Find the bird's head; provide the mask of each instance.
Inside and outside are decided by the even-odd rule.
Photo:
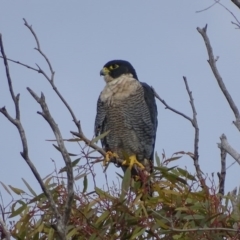
[[[103,75],[106,82],[110,82],[124,74],[132,74],[133,77],[137,80],[138,80],[136,72],[132,65],[127,61],[123,60],[113,60],[106,63],[103,68],[100,72],[100,75]]]

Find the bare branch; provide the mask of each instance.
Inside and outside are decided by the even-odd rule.
[[[20,153],[21,155],[28,165],[39,183],[43,191],[50,203],[50,205],[52,209],[57,220],[57,223],[56,228],[58,231],[59,235],[61,239],[65,239],[65,229],[63,226],[62,222],[62,218],[56,206],[52,196],[49,190],[45,185],[40,176],[40,175],[31,160],[28,154],[28,147],[27,140],[24,129],[22,125],[20,120],[19,99],[19,94],[15,96],[12,85],[12,81],[10,75],[9,69],[6,56],[4,50],[4,48],[1,35],[0,36],[0,44],[1,52],[3,57],[6,73],[6,74],[8,81],[9,90],[11,94],[15,106],[16,112],[16,119],[12,118],[8,113],[5,107],[1,108],[0,111],[9,121],[15,125],[19,132],[23,148],[23,152]]]
[[[190,121],[195,130],[194,145],[194,157],[191,158],[193,158],[196,171],[197,175],[203,186],[205,186],[205,182],[203,176],[202,177],[202,172],[200,168],[199,161],[198,147],[199,145],[199,129],[196,116],[197,114],[194,104],[194,100],[192,96],[192,93],[189,88],[186,77],[183,77],[183,78],[186,88],[188,94],[190,99],[190,102],[193,114],[193,118],[192,119],[186,115],[174,109],[167,104],[156,92],[152,86],[152,89],[156,98],[164,105],[166,109],[168,109]]]
[[[3,234],[2,238],[3,237],[5,237],[0,239],[3,239],[10,240],[11,239],[11,235],[10,232],[5,224],[5,223],[0,217],[0,232],[4,233]]]
[[[9,90],[13,101],[15,106],[16,115],[16,119],[20,120],[19,100],[20,95],[18,93],[15,97],[14,91],[12,85],[11,77],[10,75],[8,63],[7,58],[5,54],[5,53],[2,40],[2,36],[0,33],[0,42],[1,52],[3,59],[5,67],[6,75],[8,82]]]
[[[217,1],[214,2],[214,3],[207,7],[201,10],[196,11],[196,13],[199,13],[207,10],[211,8],[216,4],[217,4],[218,1],[221,1],[219,0]]]
[[[232,148],[230,144],[228,143],[227,138],[223,133],[220,138],[221,141],[222,142],[217,144],[219,148],[224,150],[225,151],[235,159],[238,164],[240,164],[240,155],[236,150]]]
[[[34,68],[26,64],[19,62],[21,61],[17,61],[7,58],[6,57],[7,61],[8,61],[18,64],[30,69],[35,71],[39,73],[41,73],[39,70],[39,69]],[[0,58],[3,58],[1,55]]]
[[[219,72],[217,68],[215,59],[213,53],[213,51],[211,46],[210,41],[207,35],[207,25],[202,29],[198,27],[197,30],[200,33],[204,40],[208,53],[209,58],[208,62],[217,81],[220,88],[228,102],[235,116],[236,120],[236,121],[233,122],[239,131],[240,131],[240,116],[239,111],[227,89]]]
[[[191,121],[195,131],[194,144],[194,156],[193,161],[194,159],[194,164],[196,171],[198,177],[202,184],[203,185],[205,185],[205,182],[203,177],[202,176],[202,172],[200,168],[199,161],[199,155],[198,151],[199,145],[199,129],[197,119],[197,114],[196,109],[194,104],[194,100],[192,96],[192,92],[190,90],[188,84],[187,79],[184,75],[183,79],[186,87],[186,89],[190,99],[190,103],[192,110],[193,114],[193,118],[192,121]]]
[[[25,19],[23,19],[24,21],[25,26],[30,30],[34,37],[36,42],[37,46],[36,50],[43,56],[47,63],[49,67],[51,74],[50,78],[37,64],[38,69],[36,69],[25,64],[20,63],[16,62],[14,62],[22,65],[30,69],[38,72],[44,75],[44,76],[48,81],[51,85],[53,89],[61,100],[65,106],[68,110],[77,128],[80,135],[82,135],[82,132],[80,122],[76,117],[73,111],[70,106],[59,91],[58,90],[54,83],[54,73],[55,73],[49,60],[45,54],[43,52],[40,47],[40,44],[36,34],[33,29],[32,26],[29,25]]]
[[[221,152],[221,173],[219,173],[217,174],[219,179],[219,192],[223,197],[224,195],[225,190],[225,186],[226,170],[226,151],[224,149],[220,148]]]
[[[188,120],[192,123],[192,119],[186,115],[182,113],[177,110],[176,110],[168,105],[165,101],[166,100],[164,100],[158,95],[153,87],[152,88],[152,89],[156,98],[164,105],[165,105],[165,109],[168,109],[181,116]]]
[[[37,44],[37,48],[35,48],[44,58],[46,61],[49,67],[52,77],[51,76],[51,81],[54,81],[54,72],[50,62],[46,55],[43,53],[40,47],[40,43],[37,36],[32,27],[32,25],[31,27],[23,17],[24,24],[31,32],[33,35]]]
[[[67,186],[68,192],[67,199],[65,207],[65,211],[63,216],[63,220],[64,224],[67,224],[70,214],[71,210],[71,206],[73,199],[74,194],[73,187],[73,181],[74,183],[73,177],[73,173],[72,168],[71,159],[65,147],[63,139],[60,131],[57,124],[56,123],[52,117],[45,101],[45,97],[43,93],[42,93],[40,98],[29,88],[27,88],[27,89],[33,97],[40,105],[43,111],[44,112],[37,112],[44,117],[44,118],[49,124],[56,138],[56,140],[58,144],[59,149],[65,162],[67,175]]]

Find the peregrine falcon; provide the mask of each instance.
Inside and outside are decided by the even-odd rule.
[[[138,175],[135,168],[132,168],[135,163],[138,167],[138,169],[143,169],[149,173],[152,173],[153,167],[154,149],[158,122],[157,119],[157,108],[153,90],[148,84],[139,81],[135,70],[129,62],[122,60],[114,60],[106,63],[100,73],[104,78],[106,84],[98,99],[97,106],[97,113],[95,121],[95,135],[97,136],[108,131],[110,132],[101,139],[102,147],[107,153],[105,163],[112,157],[118,157],[123,160],[122,167],[124,171],[125,171],[129,165],[132,170],[132,175]]]

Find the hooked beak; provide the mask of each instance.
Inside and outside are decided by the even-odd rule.
[[[108,72],[110,72],[108,68],[104,67],[100,72],[100,76],[104,76],[108,74],[110,73]]]

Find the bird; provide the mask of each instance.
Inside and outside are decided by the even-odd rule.
[[[107,152],[104,162],[105,166],[112,157],[116,157],[123,160],[122,167],[124,173],[128,167],[130,167],[132,176],[137,176],[139,174],[137,169],[143,170],[150,175],[153,171],[154,152],[158,122],[157,115],[158,115],[156,102],[153,88],[146,83],[139,81],[135,70],[130,62],[123,60],[113,60],[106,63],[100,72],[100,76],[103,76],[105,81],[105,85],[99,96],[97,103],[97,111],[95,121],[95,136],[98,136],[107,132],[107,133],[101,140],[102,148]]]

